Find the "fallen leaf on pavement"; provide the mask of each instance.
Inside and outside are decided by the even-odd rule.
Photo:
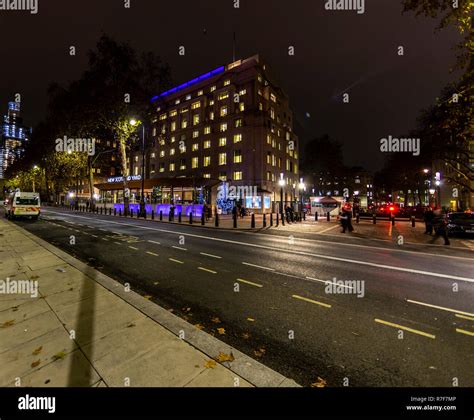
[[[201,324],[197,323],[199,324],[194,324],[194,326],[200,330],[203,330],[205,327]]]
[[[255,319],[248,317],[247,320],[251,322],[254,322],[255,320]]]
[[[17,306],[13,307],[12,308],[13,313],[14,312],[18,311],[19,307]]]
[[[252,336],[248,333],[242,333],[242,338],[244,339],[248,339]]]
[[[263,348],[257,349],[259,350],[254,351],[255,356],[258,357],[262,357],[265,353],[266,352],[265,348],[261,347]]]
[[[191,310],[191,308],[189,307],[181,309],[185,312],[190,312]]]
[[[42,346],[38,348],[33,351],[32,355],[37,355],[42,351],[43,347]]]
[[[217,331],[220,335],[225,335],[225,329],[223,328],[218,328]]]
[[[314,383],[311,384],[311,387],[316,387],[320,388],[325,387],[327,383],[326,380],[322,379],[323,378],[318,377],[318,380]]]
[[[217,324],[223,322],[217,317],[215,317],[211,319],[212,322]]]
[[[211,368],[215,368],[217,364],[216,361],[212,360],[210,360],[203,366],[207,369]]]
[[[1,328],[5,328],[13,326],[15,321],[14,320],[10,320],[5,322],[1,325]]]
[[[52,356],[52,359],[56,360],[63,359],[66,357],[66,353],[62,352],[60,352]]]
[[[150,295],[146,295],[143,297],[147,300],[149,300],[153,297]]]
[[[29,278],[32,280],[34,280],[39,278],[39,276],[38,275],[34,275]]]
[[[34,368],[38,366],[41,362],[42,361],[38,360],[34,362],[31,364],[31,367]]]
[[[217,361],[222,362],[233,362],[235,359],[232,353],[229,355],[225,353],[221,352],[220,352],[218,356],[216,358]]]

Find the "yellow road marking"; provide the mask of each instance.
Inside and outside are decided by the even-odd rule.
[[[213,274],[217,274],[217,272],[212,270],[207,269],[202,267],[198,267],[199,270],[205,271]]]
[[[131,246],[128,247],[134,250],[138,250],[138,248]]]
[[[297,299],[311,303],[319,305],[325,307],[329,308],[333,307],[331,305],[316,301],[311,299],[296,295],[292,295],[293,298]]]
[[[184,262],[171,258],[169,258],[170,261],[181,264],[184,264]]]
[[[237,281],[240,282],[257,287],[262,288],[263,286],[263,285],[255,283],[253,283],[253,282],[238,278]]]
[[[396,328],[398,328],[404,330],[430,338],[435,339],[435,335],[430,334],[419,330],[417,330],[407,327],[397,324],[382,320],[378,319],[373,319],[376,321],[375,322],[379,323]]]
[[[455,316],[460,318],[469,320],[474,321],[474,318],[472,317],[461,315],[457,313],[456,312]]]
[[[467,335],[474,336],[474,332],[467,331],[462,329],[456,328],[456,332],[461,333]]]
[[[147,254],[154,256],[160,256],[158,254],[148,251],[147,250]]]

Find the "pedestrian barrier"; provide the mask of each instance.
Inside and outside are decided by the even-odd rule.
[[[411,225],[412,227],[416,227],[416,220],[414,215],[412,216],[411,217]]]
[[[276,216],[276,225],[278,228],[279,224],[279,214],[277,211]]]
[[[330,222],[330,212],[327,212],[327,221]]]
[[[254,229],[255,227],[255,215],[256,214],[252,213],[251,218],[251,228]]]
[[[273,213],[270,213],[270,227],[273,227]]]
[[[219,227],[219,216],[217,212],[216,211],[215,218],[215,227]]]
[[[283,213],[281,213],[281,220],[282,226],[285,226],[285,217]]]
[[[160,214],[159,219],[161,222],[163,219],[163,214],[162,210],[160,210]]]
[[[318,212],[316,212],[315,215],[315,222],[318,222],[318,218],[319,218]]]

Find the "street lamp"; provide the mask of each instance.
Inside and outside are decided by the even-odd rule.
[[[300,192],[301,204],[301,211],[303,211],[304,202],[303,193],[305,191],[306,187],[304,183],[304,182],[303,178],[300,178],[299,188]]]
[[[140,209],[140,213],[143,218],[146,213],[144,193],[145,170],[145,124],[135,119],[131,119],[129,124],[134,127],[140,124],[142,125],[142,156],[141,179],[141,190]]]
[[[280,186],[280,213],[283,214],[283,189],[286,183],[284,179],[284,175],[282,172],[280,175],[280,179],[278,182]]]
[[[36,174],[38,169],[39,169],[37,165],[35,164],[33,167],[33,177],[32,186],[33,192],[36,192]]]

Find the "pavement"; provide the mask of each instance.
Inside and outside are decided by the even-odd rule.
[[[474,277],[473,251],[466,247],[405,241],[401,245],[397,235],[388,236],[389,224],[367,225],[367,229],[376,229],[381,239],[362,234],[362,222],[351,235],[338,233],[336,222],[321,222],[321,232],[315,233],[296,225],[290,230],[280,228],[262,229],[252,232],[163,223],[46,209],[38,222],[19,221],[15,224],[124,285],[128,284],[148,301],[180,317],[183,322],[209,337],[214,338],[301,385],[318,387],[365,386],[473,386],[474,382]],[[399,229],[413,229],[400,223]],[[245,374],[232,368],[245,379]]]
[[[180,318],[133,291],[130,286],[121,284],[84,263],[2,218],[0,222],[0,280],[10,284],[26,281],[31,288],[22,291],[27,293],[13,293],[19,290],[8,289],[11,293],[0,293],[0,387],[43,387],[251,387],[256,386],[289,387],[297,384]]]

